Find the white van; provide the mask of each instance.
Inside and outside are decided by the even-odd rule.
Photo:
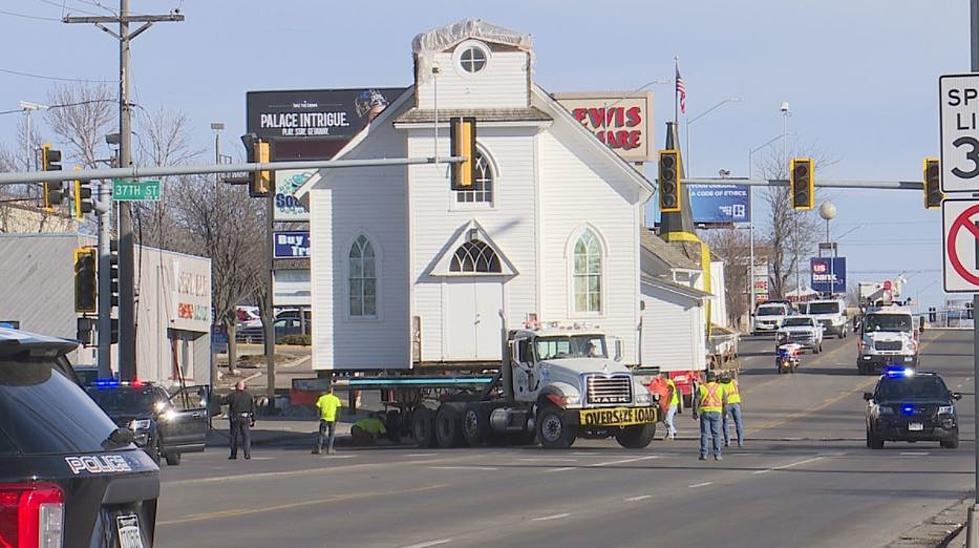
[[[818,321],[823,326],[825,335],[834,334],[838,338],[846,338],[849,330],[845,304],[841,299],[829,299],[812,301],[808,303],[808,314]]]

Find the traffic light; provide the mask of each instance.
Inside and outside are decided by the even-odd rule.
[[[675,149],[659,150],[658,180],[659,184],[659,206],[661,213],[681,212],[681,177],[679,152]]]
[[[56,182],[52,183],[42,182],[43,190],[43,208],[50,211],[54,205],[60,205],[64,199],[63,182]],[[51,144],[44,144],[41,149],[41,171],[61,171],[62,167],[60,164],[62,157],[61,151],[56,149],[51,148]]]
[[[923,179],[924,205],[926,209],[940,208],[943,198],[943,194],[940,187],[940,168],[939,159],[935,158],[926,158],[923,162]]]
[[[472,117],[452,117],[450,121],[450,155],[456,157],[461,156],[465,158],[462,162],[452,164],[451,173],[451,190],[463,190],[472,189],[476,176],[476,119]]]
[[[97,250],[93,247],[80,247],[74,249],[74,282],[75,312],[80,313],[95,313],[97,309]]]
[[[271,195],[275,180],[275,172],[270,170],[256,170],[251,173],[249,184],[249,195],[254,198],[267,197]],[[249,163],[271,163],[270,142],[255,138],[257,139],[250,139],[250,146],[246,142],[246,147],[248,150],[248,159]]]
[[[111,302],[111,306],[115,307],[119,307],[119,267],[118,244],[118,240],[112,239],[110,242],[109,267]]]
[[[814,161],[810,158],[793,158],[790,163],[790,189],[793,210],[810,210],[814,207],[815,195]]]
[[[94,211],[94,206],[92,184],[90,180],[75,180],[73,183],[72,203],[73,213],[76,219],[83,219],[85,214]]]

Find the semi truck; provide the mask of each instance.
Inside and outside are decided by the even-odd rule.
[[[383,402],[389,407],[387,423],[397,433],[411,436],[420,448],[441,448],[495,444],[528,444],[536,441],[546,449],[568,448],[579,438],[599,439],[613,437],[624,448],[644,448],[653,440],[661,417],[657,399],[621,361],[621,340],[613,340],[600,331],[578,325],[568,326],[555,324],[535,329],[518,329],[507,332],[503,359],[499,366],[468,374],[449,371],[435,375],[415,370],[404,375],[369,377],[350,377],[336,381],[337,388],[353,390],[381,389]]]

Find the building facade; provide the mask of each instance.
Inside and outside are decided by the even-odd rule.
[[[449,156],[449,117],[474,116],[477,120],[476,178],[471,190],[451,190],[448,164],[376,167],[353,170],[324,170],[298,193],[310,206],[313,325],[313,367],[317,369],[401,369],[432,363],[492,362],[501,359],[505,331],[532,322],[585,322],[623,340],[625,362],[638,363],[639,293],[639,251],[643,206],[652,194],[652,184],[596,137],[533,80],[533,47],[529,36],[478,21],[468,20],[419,35],[414,41],[415,83],[338,153],[337,159]]]

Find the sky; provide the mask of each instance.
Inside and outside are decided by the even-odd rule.
[[[689,158],[692,176],[715,176],[723,168],[738,176],[747,175],[748,151],[783,132],[782,101],[790,102],[789,128],[795,148],[818,150],[836,163],[816,169],[817,177],[854,180],[920,180],[922,157],[938,155],[938,76],[945,73],[969,72],[969,2],[965,0],[756,0],[663,2],[659,1],[493,0],[339,2],[316,0],[130,0],[132,12],[165,13],[178,7],[187,21],[156,24],[132,43],[134,100],[151,112],[162,106],[184,113],[192,122],[194,142],[203,149],[213,146],[212,121],[225,123],[224,147],[238,147],[245,122],[245,94],[248,90],[396,86],[412,84],[411,39],[420,32],[471,17],[534,35],[536,81],[551,92],[634,89],[652,80],[671,80],[677,56],[687,92],[687,114],[691,119],[728,97],[742,98],[718,108],[691,126]],[[848,261],[849,284],[909,273],[906,294],[927,306],[942,303],[941,212],[923,210],[921,193],[908,191],[833,190],[819,193],[817,200],[831,199],[839,210],[830,227]],[[107,14],[118,7],[118,0],[2,0],[0,8],[0,90],[0,111],[17,109],[20,101],[44,102],[55,81],[14,75],[10,71],[65,78],[112,81],[117,78],[117,41],[90,25],[67,25],[58,21],[62,15]],[[673,110],[672,86],[654,86],[658,146]],[[0,115],[0,145],[16,148],[16,127],[23,115]]]

